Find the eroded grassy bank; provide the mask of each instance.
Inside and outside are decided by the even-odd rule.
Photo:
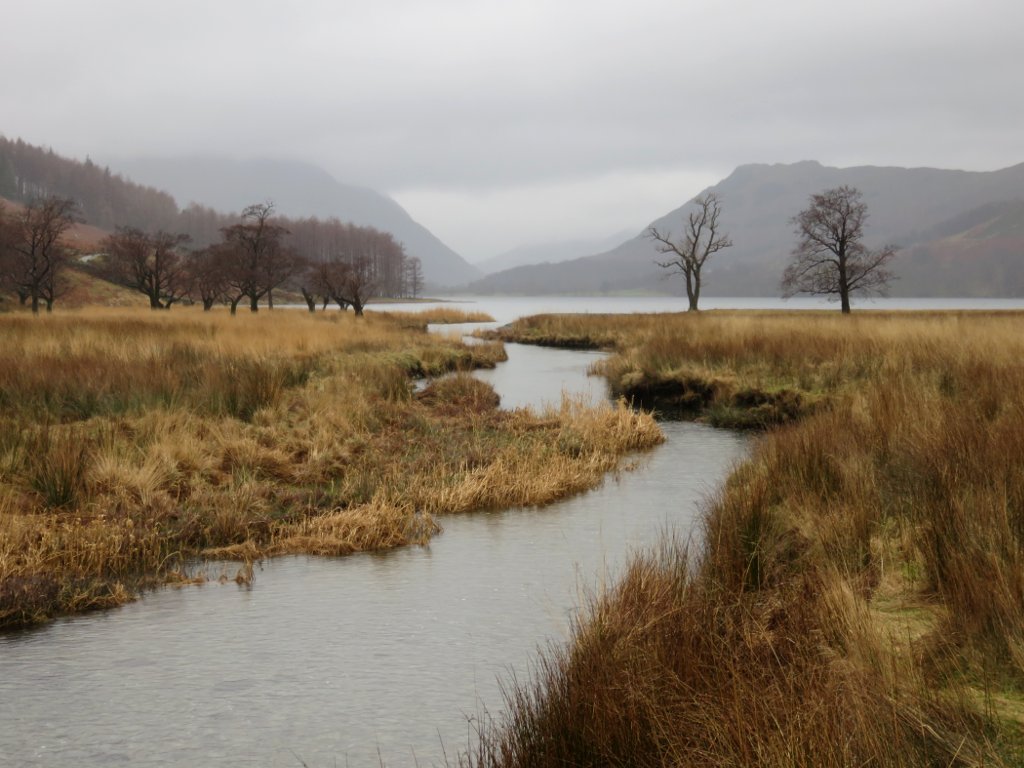
[[[704,550],[691,561],[678,545],[635,560],[622,581],[592,604],[568,648],[544,656],[531,683],[512,689],[510,722],[486,732],[478,751],[464,760],[475,765],[717,765],[820,766],[1019,765],[1024,759],[1024,369],[1024,317],[1017,314],[906,314],[705,313],[695,316],[535,318],[506,330],[506,338],[566,339],[569,346],[596,343],[618,351],[602,368],[621,393],[647,382],[674,382],[679,391],[710,390],[690,412],[708,417],[721,408],[758,410],[766,404],[736,399],[742,392],[781,393],[800,406],[784,418],[758,418],[764,424],[790,422],[766,432],[707,512]]]
[[[654,421],[625,407],[589,410],[570,403],[544,414],[499,412],[493,389],[462,374],[438,380],[415,396],[410,379],[489,366],[505,358],[501,344],[467,346],[411,327],[403,318],[280,311],[238,318],[177,309],[169,314],[130,310],[95,310],[37,318],[15,315],[0,318],[0,627],[38,622],[59,613],[113,605],[129,599],[146,585],[186,579],[182,563],[195,554],[251,560],[285,552],[336,554],[422,542],[438,530],[437,515],[522,504],[542,504],[596,484],[624,452],[654,445],[662,438]]]

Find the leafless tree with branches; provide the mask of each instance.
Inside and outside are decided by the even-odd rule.
[[[686,291],[689,303],[688,311],[697,311],[702,285],[702,270],[712,255],[733,245],[728,235],[721,231],[720,217],[722,208],[720,199],[716,193],[710,192],[696,198],[693,202],[695,207],[687,216],[683,236],[675,240],[671,232],[663,232],[652,226],[646,231],[646,236],[655,241],[655,246],[659,253],[670,255],[668,260],[655,262],[661,267],[680,273],[684,276]]]
[[[405,291],[410,298],[418,298],[423,289],[424,281],[421,258],[417,257],[406,258],[404,273],[405,283]]]
[[[189,292],[188,263],[182,248],[191,239],[185,234],[173,234],[162,231],[150,234],[133,227],[118,227],[115,233],[104,240],[105,261],[104,272],[112,280],[142,293],[148,297],[151,309],[164,309],[183,299]]]
[[[287,228],[273,221],[273,204],[268,202],[249,206],[242,212],[241,222],[222,229],[226,250],[222,252],[227,261],[226,278],[230,296],[232,314],[241,298],[249,297],[251,312],[258,311],[260,299],[269,294],[291,276],[297,268],[299,260],[293,250],[283,245],[283,238],[290,233]]]
[[[782,277],[783,296],[789,297],[801,292],[839,298],[843,314],[851,312],[850,296],[860,294],[883,294],[894,275],[885,267],[897,251],[895,246],[889,245],[876,250],[867,249],[862,242],[868,210],[860,191],[850,186],[841,186],[811,196],[810,205],[791,220],[799,240]]]
[[[6,268],[7,280],[18,294],[30,301],[33,314],[39,313],[41,301],[50,312],[55,300],[62,291],[62,274],[71,257],[70,251],[61,241],[62,236],[77,221],[75,203],[68,198],[45,197],[34,200],[8,219],[5,227],[7,244]]]

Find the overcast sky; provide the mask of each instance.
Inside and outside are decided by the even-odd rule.
[[[989,170],[1024,162],[1024,4],[1018,0],[869,0],[842,4],[817,0],[627,0],[408,0],[263,2],[259,0],[32,0],[6,4],[0,15],[0,133],[80,158],[212,152],[241,156],[296,157],[319,164],[343,182],[363,184],[390,194],[440,237],[472,262],[523,243],[609,234],[624,228],[639,229],[745,163],[815,159],[830,165],[900,165]]]

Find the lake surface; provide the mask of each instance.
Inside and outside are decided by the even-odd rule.
[[[687,311],[686,298],[650,296],[640,297],[602,296],[580,297],[518,297],[506,296],[486,297],[458,296],[438,302],[411,303],[388,305],[370,305],[373,310],[397,309],[405,312],[442,306],[489,312],[500,326],[522,316],[545,313],[658,313]],[[853,299],[853,310],[975,310],[979,311],[1024,310],[1024,299],[928,298],[894,298]],[[701,310],[729,309],[770,310],[831,310],[839,313],[839,303],[824,298],[803,296],[787,299],[764,297],[709,297],[700,298]]]
[[[442,764],[467,746],[478,713],[501,714],[500,682],[514,672],[522,678],[540,646],[565,640],[571,616],[585,595],[613,578],[630,551],[652,545],[665,528],[690,532],[704,501],[746,451],[746,439],[735,433],[679,422],[663,424],[668,443],[636,458],[634,468],[611,477],[596,490],[550,506],[442,518],[445,531],[427,546],[340,558],[285,557],[264,562],[250,587],[229,584],[156,591],[121,609],[60,620],[37,630],[0,636],[0,764],[18,766],[336,766]],[[562,391],[604,397],[603,383],[584,374],[594,354],[508,344],[510,362],[480,374],[499,390],[504,408],[559,401]],[[499,303],[479,305],[506,323],[518,309]]]

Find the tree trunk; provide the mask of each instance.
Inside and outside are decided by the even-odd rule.
[[[272,289],[267,292],[268,305],[268,309],[272,310],[274,307]]]
[[[240,295],[239,297],[230,299],[230,313],[233,317],[237,311],[237,306],[239,302],[242,297]]]
[[[149,295],[150,305],[151,310],[161,309],[165,308],[162,303],[161,303],[158,296],[154,295]]]
[[[842,314],[849,314],[851,310],[850,304],[849,287],[847,278],[845,249],[838,255],[838,285]]]
[[[301,290],[302,295],[307,305],[308,309],[310,313],[316,313],[316,301],[314,296],[310,293],[303,287]]]
[[[214,298],[203,298],[202,303],[204,311],[210,311],[212,308],[214,302]]]
[[[258,301],[258,297],[253,293],[250,297],[250,311],[254,313],[259,311]]]
[[[31,310],[34,315],[39,314],[39,297],[33,294],[31,297]]]
[[[688,311],[694,312],[698,310],[698,305],[700,289],[700,283],[699,276],[692,274],[689,270],[685,274],[686,289],[688,300]]]

